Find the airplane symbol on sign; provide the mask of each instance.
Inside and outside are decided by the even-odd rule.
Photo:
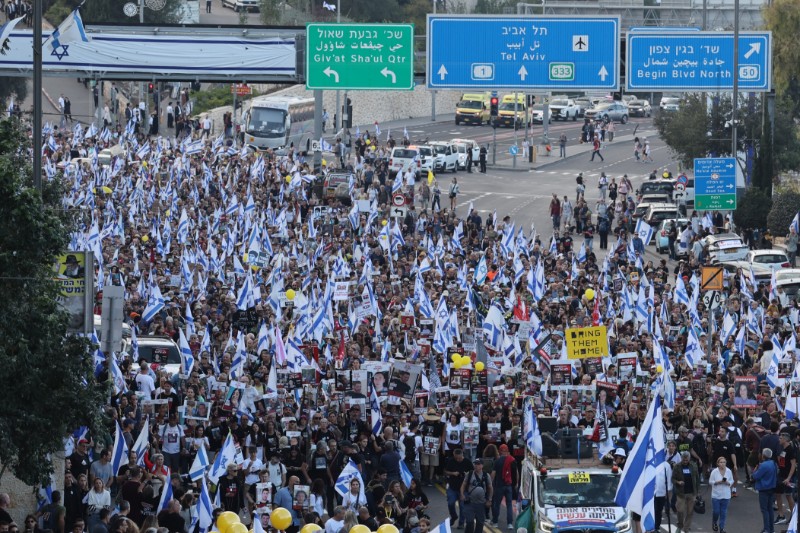
[[[588,35],[573,35],[573,51],[588,51]]]

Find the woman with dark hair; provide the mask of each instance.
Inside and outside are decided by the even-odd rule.
[[[422,488],[420,481],[416,477],[411,479],[410,486],[406,492],[403,502],[403,507],[415,512],[419,515],[422,515],[427,509],[429,502],[429,500]]]
[[[317,478],[312,483],[310,490],[310,505],[309,510],[318,516],[318,518],[326,514],[327,505],[326,490],[326,484],[322,478]]]

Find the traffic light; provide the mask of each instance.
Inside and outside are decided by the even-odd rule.
[[[153,95],[155,87],[154,83],[150,82],[152,83],[148,83],[148,93]]]
[[[490,116],[493,117],[497,117],[498,115],[499,98],[495,96],[493,96],[490,100]]]

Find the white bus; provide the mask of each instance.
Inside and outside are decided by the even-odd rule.
[[[250,108],[244,115],[244,142],[254,148],[259,150],[288,148],[293,146],[304,152],[310,151],[310,142],[314,135],[314,116],[315,102],[313,98],[306,98],[290,96],[265,96],[253,99]]]

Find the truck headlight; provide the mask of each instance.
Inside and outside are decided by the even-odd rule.
[[[619,521],[615,525],[617,533],[625,533],[631,531],[631,522],[630,517],[626,517]]]
[[[543,533],[552,533],[555,528],[554,522],[552,521],[541,512],[539,512],[538,520],[537,529]]]

